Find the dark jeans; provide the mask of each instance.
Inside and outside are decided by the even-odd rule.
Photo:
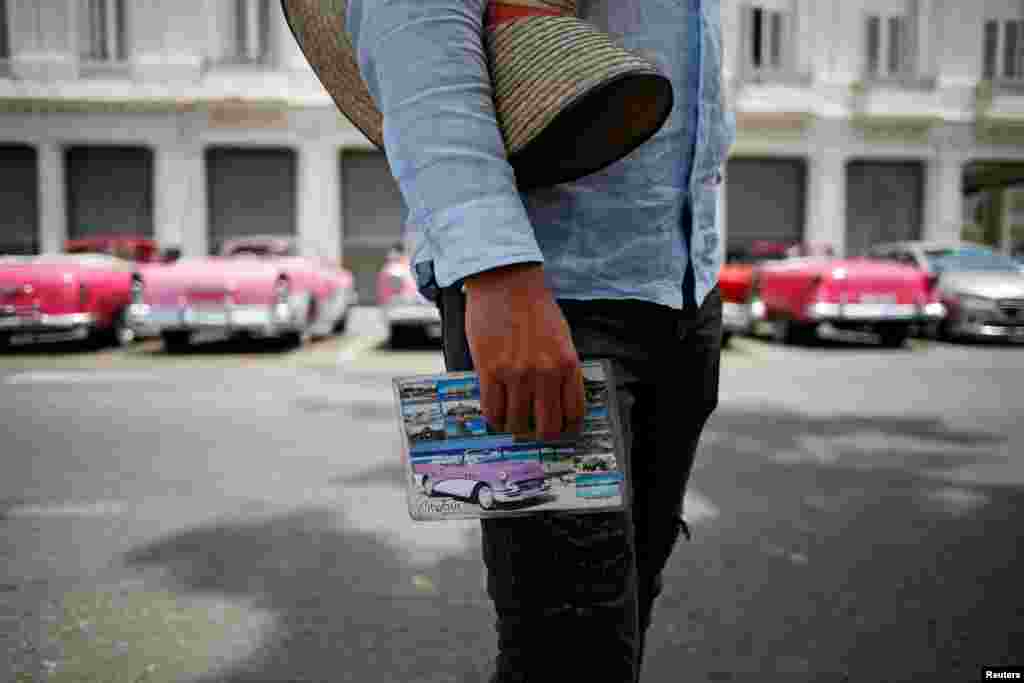
[[[717,404],[721,331],[721,301],[716,288],[698,309],[692,306],[680,311],[644,301],[559,301],[581,359],[611,358],[634,482],[632,504],[626,513],[569,514],[543,513],[535,517],[482,520],[483,553],[488,572],[487,589],[496,609],[499,654],[492,683],[580,680],[626,682],[637,680],[653,604],[662,587],[661,573],[681,533],[690,533],[682,519],[683,496],[702,428]],[[464,328],[465,299],[459,287],[443,288],[438,300],[443,319],[445,360],[449,371],[473,369]]]

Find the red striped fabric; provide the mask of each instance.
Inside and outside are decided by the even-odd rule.
[[[488,29],[492,29],[501,24],[531,16],[564,16],[565,13],[557,9],[550,9],[499,2],[490,2],[486,12],[485,22]]]

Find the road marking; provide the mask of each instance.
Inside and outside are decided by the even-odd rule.
[[[16,505],[0,512],[0,517],[9,518],[43,518],[66,517],[107,517],[116,516],[122,513],[124,508],[123,502],[114,500],[102,500],[90,502],[61,502],[50,504],[28,504]]]
[[[337,362],[340,364],[350,362],[369,352],[383,341],[386,337],[369,335],[357,338],[340,350],[337,356]]]
[[[156,379],[156,374],[147,372],[113,371],[28,371],[12,374],[4,377],[4,383],[10,385],[53,384],[90,384],[149,381]]]

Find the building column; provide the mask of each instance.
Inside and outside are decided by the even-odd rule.
[[[846,158],[838,148],[828,148],[819,151],[807,160],[806,195],[806,208],[804,232],[804,241],[810,243],[821,243],[831,245],[836,256],[845,255],[846,237]]]
[[[332,145],[310,144],[300,148],[298,162],[298,221],[297,232],[303,244],[308,245],[320,255],[333,260],[341,258],[341,185],[339,157]]]
[[[925,215],[922,238],[931,241],[960,240],[963,223],[964,200],[962,185],[963,165],[960,159],[946,156],[940,156],[928,162],[925,186]]]
[[[207,209],[205,165],[201,149],[197,148],[165,145],[156,148],[154,158],[154,211],[155,237],[161,248],[179,247],[186,256],[205,256],[207,252]]]
[[[1013,247],[1013,229],[1015,214],[1015,206],[1018,201],[1019,191],[1012,187],[1008,187],[1000,190],[1003,194],[1002,201],[1001,227],[999,238],[999,250],[1008,255],[1012,253]]]
[[[67,194],[64,151],[61,145],[54,143],[44,143],[37,146],[38,179],[39,187],[39,213],[40,249],[42,253],[59,253],[63,251],[67,233],[68,220],[66,202]]]
[[[915,37],[919,62],[917,66],[919,75],[925,77],[935,76],[932,52],[932,44],[931,40],[933,20],[933,0],[917,0],[917,14],[915,18]]]

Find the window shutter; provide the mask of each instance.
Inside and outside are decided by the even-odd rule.
[[[764,12],[763,8],[757,7],[751,7],[751,52],[752,58],[751,63],[755,70],[763,68],[765,60],[765,49]]]
[[[749,73],[753,64],[752,19],[752,7],[748,5],[743,5],[740,9],[740,24],[739,28],[740,44],[739,56],[741,61],[741,67],[743,72]]]
[[[1004,44],[1004,77],[1011,79],[1015,79],[1021,76],[1018,69],[1018,63],[1019,43],[1022,37],[1019,32],[1020,27],[1017,21],[1007,21],[1004,25],[1005,29]]]
[[[868,76],[875,77],[879,76],[880,60],[881,30],[881,18],[877,15],[868,15],[866,22],[866,69]]]
[[[983,75],[985,79],[991,80],[996,77],[997,61],[997,49],[999,26],[998,21],[986,21],[984,25],[983,36],[983,53],[984,57],[983,70]]]
[[[770,65],[773,70],[780,70],[786,65],[785,58],[789,46],[784,44],[786,33],[786,17],[783,12],[772,10],[767,13],[770,18],[770,50],[769,57]]]
[[[120,61],[124,61],[128,59],[127,48],[127,30],[126,21],[125,0],[111,0],[115,6],[114,10],[115,24],[115,58]]]
[[[0,59],[6,59],[10,57],[10,52],[8,32],[7,9],[7,4],[6,0],[0,0]]]
[[[903,25],[901,17],[891,16],[887,20],[888,26],[887,65],[886,71],[890,75],[895,75],[901,72],[904,36],[902,34]]]

